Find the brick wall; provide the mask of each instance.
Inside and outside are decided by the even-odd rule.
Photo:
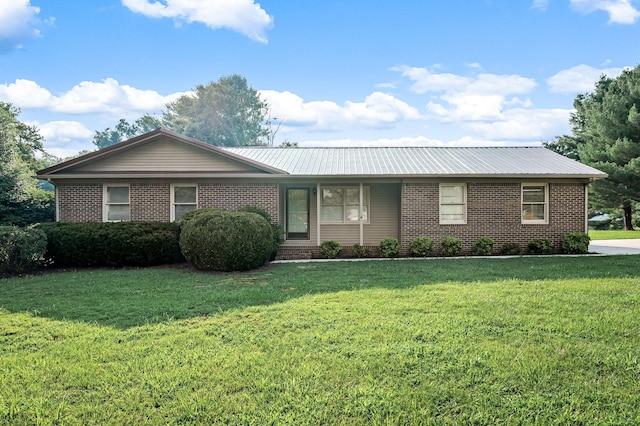
[[[58,220],[64,222],[93,222],[102,221],[102,205],[103,189],[102,184],[56,184],[56,192],[58,200],[59,216]]]
[[[489,236],[495,240],[494,253],[498,252],[504,243],[518,243],[524,251],[528,242],[533,239],[548,238],[555,242],[556,249],[560,249],[562,236],[570,232],[584,232],[584,184],[549,184],[549,224],[521,224],[521,183],[515,183],[467,183],[467,223],[459,225],[439,225],[439,183],[404,183],[402,193],[401,244],[403,254],[408,252],[408,244],[413,238],[423,235],[433,239],[435,247],[439,248],[442,237],[450,236],[460,238],[463,243],[463,254],[468,254],[473,243],[482,236]]]
[[[273,183],[255,184],[248,183],[226,184],[200,184],[198,190],[199,208],[219,208],[229,210],[236,210],[247,205],[255,205],[264,209],[271,215],[272,221],[278,222],[279,218],[278,203],[278,189],[277,184]]]
[[[199,184],[198,191],[198,202],[200,208],[219,208],[229,210],[236,210],[247,205],[256,205],[265,209],[271,216],[273,221],[279,221],[278,206],[278,193],[277,184],[250,184]],[[59,220],[63,222],[83,222],[102,221],[103,197],[103,184],[59,184],[57,186],[60,214]],[[153,221],[168,222],[170,218],[170,183],[130,183],[131,221]]]
[[[131,221],[147,221],[170,222],[170,184],[166,183],[133,183],[130,186]]]

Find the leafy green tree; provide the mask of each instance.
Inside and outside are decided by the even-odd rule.
[[[577,154],[578,160],[605,172],[609,175],[607,179],[599,180],[593,183],[593,200],[602,207],[618,207],[623,209],[625,228],[629,230],[633,229],[632,220],[633,205],[640,200],[640,66],[624,71],[616,78],[602,76],[596,84],[595,92],[578,95],[574,102],[575,111],[570,120],[572,135],[557,138],[554,148]]]
[[[237,74],[220,78],[217,82],[212,82],[205,86],[197,85],[193,95],[185,95],[167,105],[167,109],[163,115],[163,122],[166,127],[174,131],[213,145],[230,147],[239,146],[266,145],[269,141],[270,131],[265,125],[269,111],[268,104],[260,99],[257,91],[249,86],[245,78]]]
[[[102,131],[98,131],[97,130],[92,143],[100,149],[107,147],[150,131],[155,129],[161,127],[161,122],[159,119],[149,115],[144,115],[132,123],[122,118],[114,128],[107,128]]]
[[[53,192],[44,190],[39,187],[38,182],[33,176],[37,170],[43,167],[46,161],[46,155],[43,149],[42,138],[35,127],[26,125],[17,119],[21,111],[8,103],[0,102],[0,225],[18,225],[22,226],[32,223],[53,220],[54,211]]]

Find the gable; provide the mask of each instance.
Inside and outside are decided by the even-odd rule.
[[[128,149],[100,158],[68,168],[65,173],[120,173],[133,172],[137,173],[152,172],[198,172],[231,173],[235,172],[246,173],[264,173],[264,171],[250,165],[225,156],[219,153],[207,150],[165,136],[146,143],[133,146]]]

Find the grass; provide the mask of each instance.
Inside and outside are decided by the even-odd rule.
[[[640,239],[640,231],[638,230],[631,231],[625,230],[589,230],[589,235],[592,240],[603,240],[626,239]]]
[[[571,424],[638,424],[640,400],[640,279],[637,272],[638,256],[620,256],[344,262],[277,265],[258,272],[235,274],[209,274],[170,268],[76,271],[0,280],[0,424]]]

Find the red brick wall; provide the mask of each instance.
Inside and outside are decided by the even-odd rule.
[[[495,240],[494,250],[497,254],[504,243],[518,243],[525,252],[528,241],[534,239],[551,239],[555,244],[556,249],[560,249],[562,236],[570,232],[584,232],[584,184],[549,184],[549,224],[521,224],[521,183],[467,183],[467,223],[458,225],[439,225],[439,183],[404,183],[402,192],[401,244],[403,253],[407,253],[409,241],[418,236],[426,236],[433,239],[437,250],[442,238],[448,236],[460,238],[463,243],[463,254],[468,254],[473,243],[482,236],[489,236]]]
[[[58,220],[62,222],[97,222],[102,221],[102,207],[103,189],[102,184],[56,184],[56,192],[58,200],[59,216]]]
[[[229,210],[236,210],[247,205],[256,205],[265,209],[271,216],[273,221],[279,221],[277,204],[278,200],[277,184],[273,183],[261,184],[250,184],[199,184],[198,191],[198,203],[200,208],[219,208]],[[102,221],[103,197],[103,184],[66,184],[58,183],[57,188],[60,216],[59,220],[63,222],[79,222]],[[170,183],[130,183],[131,221],[153,221],[168,222],[170,218]]]
[[[219,208],[229,210],[236,210],[247,205],[255,205],[264,209],[271,215],[272,221],[278,222],[279,218],[278,205],[278,189],[277,184],[273,183],[256,184],[246,183],[240,183],[236,184],[200,184],[198,190],[199,208]]]

